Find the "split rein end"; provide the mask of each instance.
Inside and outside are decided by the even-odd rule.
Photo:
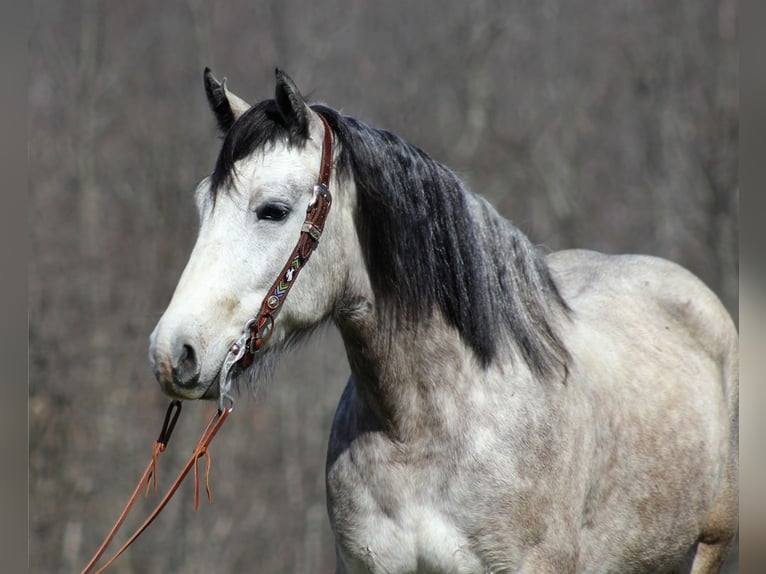
[[[195,487],[194,492],[194,507],[197,511],[199,504],[199,483],[198,462],[201,457],[206,456],[205,487],[208,500],[213,501],[209,484],[209,476],[211,465],[210,455],[208,449],[213,439],[234,407],[230,407],[218,410],[207,424],[190,457],[166,493],[147,518],[115,554],[95,572],[99,574],[108,568],[146,529],[166,506],[193,466],[194,468]],[[157,462],[160,454],[165,450],[180,415],[182,404],[180,400],[173,400],[168,407],[161,431],[153,446],[152,457],[117,520],[94,555],[80,574],[89,574],[93,570],[127,517],[128,513],[137,500],[141,491],[145,489],[146,496],[152,490],[157,493]]]

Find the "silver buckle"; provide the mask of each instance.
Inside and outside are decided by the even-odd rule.
[[[235,364],[241,360],[247,350],[248,344],[250,337],[250,327],[256,319],[252,318],[245,325],[243,333],[240,337],[230,348],[224,360],[219,376],[219,410],[224,410],[224,401],[229,400],[233,408],[234,402],[233,396],[229,393],[233,382],[232,370]]]
[[[301,232],[306,232],[318,243],[320,239],[322,234],[322,230],[314,224],[306,220],[301,227]]]
[[[327,186],[321,183],[314,184],[313,190],[312,197],[308,205],[309,210],[314,207],[320,195],[326,198],[329,203],[331,200],[331,195],[329,190]]]

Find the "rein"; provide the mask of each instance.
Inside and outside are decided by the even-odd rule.
[[[229,392],[235,375],[253,364],[255,354],[269,339],[273,332],[274,322],[296,278],[318,245],[331,205],[331,195],[329,189],[332,165],[332,132],[327,122],[321,114],[317,114],[322,121],[324,129],[319,176],[309,203],[298,241],[286,263],[266,295],[257,314],[245,324],[242,336],[230,347],[219,374],[219,402],[217,411],[206,426],[190,457],[166,493],[146,519],[112,557],[97,570],[96,574],[103,572],[138,538],[162,511],[193,467],[195,476],[194,505],[195,512],[199,505],[199,485],[198,462],[201,457],[206,456],[205,487],[208,500],[212,501],[209,479],[211,462],[208,449],[213,439],[233,409],[234,400]],[[157,491],[157,462],[160,455],[166,448],[181,412],[182,402],[174,399],[168,407],[160,433],[153,446],[152,457],[134,490],[115,523],[81,574],[91,573],[124,522],[130,510],[137,500],[143,488],[147,496],[151,490]],[[228,400],[230,404],[225,408],[224,403]]]

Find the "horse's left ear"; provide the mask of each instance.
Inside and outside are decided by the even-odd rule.
[[[221,83],[216,79],[209,68],[205,68],[204,75],[204,80],[205,90],[209,105],[215,116],[219,128],[225,135],[237,119],[250,108],[249,104],[228,90],[226,84],[226,77]]]
[[[311,111],[295,84],[285,72],[277,68],[275,71],[276,81],[275,99],[279,112],[292,131],[297,135],[303,137],[308,137],[309,133],[310,117]]]

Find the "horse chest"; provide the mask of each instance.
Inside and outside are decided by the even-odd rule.
[[[431,469],[415,469],[405,466],[384,466],[359,468],[354,462],[340,457],[328,474],[328,489],[331,517],[338,544],[339,556],[349,573],[478,572],[482,570],[480,558],[473,552],[470,542],[459,522],[445,510],[453,504],[448,493],[440,485],[440,480]]]
[[[336,414],[328,455],[327,478],[328,510],[344,572],[439,573],[482,572],[519,563],[529,546],[533,546],[547,527],[544,518],[550,509],[551,492],[542,475],[551,474],[544,464],[558,440],[552,433],[547,414],[528,415],[525,410],[530,397],[494,396],[487,390],[465,397],[450,432],[437,425],[406,446],[391,439],[383,432],[357,426],[358,419],[353,413],[353,387],[348,387]],[[502,402],[512,416],[490,416],[487,406]],[[447,398],[434,403],[447,410]],[[528,447],[519,453],[517,443]],[[449,418],[445,409],[441,418]],[[555,495],[554,500],[566,499]]]

